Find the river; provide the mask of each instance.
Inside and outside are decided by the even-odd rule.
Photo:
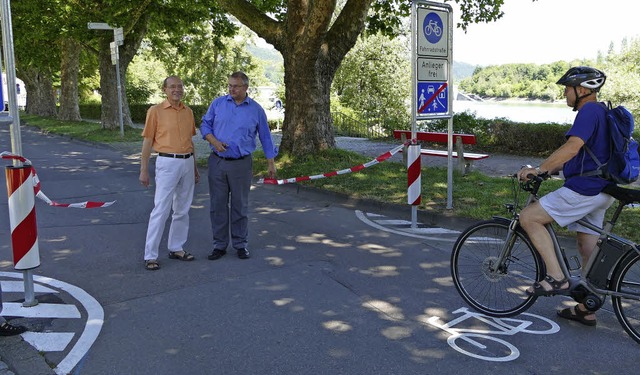
[[[537,102],[533,103],[484,101],[485,102],[473,101],[453,101],[453,109],[455,113],[467,111],[475,113],[476,117],[488,119],[503,118],[516,122],[531,123],[548,123],[546,122],[565,124],[570,124],[574,121],[576,113],[564,103],[543,103]]]

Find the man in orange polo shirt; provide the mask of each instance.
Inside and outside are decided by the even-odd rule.
[[[158,255],[159,244],[163,234],[165,223],[172,209],[173,213],[168,238],[169,258],[186,261],[194,260],[194,256],[184,250],[183,246],[187,240],[189,225],[189,211],[192,201],[195,183],[199,181],[199,174],[197,169],[192,138],[196,133],[193,111],[181,102],[184,92],[183,82],[176,76],[170,76],[164,80],[162,89],[168,99],[148,109],[143,135],[144,139],[142,147],[140,181],[143,186],[148,187],[150,183],[149,170],[149,160],[152,149],[159,153],[156,159],[155,178],[156,185],[153,211],[150,215],[146,239],[144,259],[146,270],[159,270]]]

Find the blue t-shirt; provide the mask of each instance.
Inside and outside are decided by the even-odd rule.
[[[214,100],[203,117],[200,129],[203,140],[210,133],[221,142],[228,144],[226,152],[217,153],[211,145],[211,149],[222,157],[236,158],[248,155],[254,152],[256,148],[256,136],[258,136],[262,145],[266,159],[274,158],[277,154],[277,150],[273,144],[265,112],[259,104],[247,96],[240,104],[236,104],[231,95],[225,95]]]
[[[606,117],[606,111],[603,104],[595,102],[587,102],[581,108],[578,113],[572,126],[566,134],[567,139],[572,136],[580,137],[603,165],[608,161],[610,153],[610,145]],[[588,196],[593,196],[599,194],[610,182],[598,176],[580,176],[580,174],[595,170],[597,169],[597,164],[584,148],[580,149],[577,155],[564,164],[563,171],[565,179],[564,186],[580,194]]]

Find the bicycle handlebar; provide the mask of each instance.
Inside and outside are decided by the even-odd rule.
[[[520,182],[522,189],[531,193],[532,194],[536,195],[543,181],[547,180],[550,176],[548,172],[545,172],[538,175],[530,174],[527,175],[527,180]]]

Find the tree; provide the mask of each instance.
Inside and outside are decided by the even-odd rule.
[[[607,80],[602,90],[602,97],[607,100],[610,100],[614,105],[623,104],[633,113],[637,120],[640,113],[640,38],[634,38],[630,40],[624,39],[621,50],[618,54],[612,49],[609,53],[606,59],[606,63],[603,69],[607,76]]]
[[[335,147],[330,110],[330,89],[336,72],[346,54],[354,45],[369,19],[371,29],[391,34],[397,31],[400,24],[400,16],[407,15],[411,2],[404,0],[347,0],[343,7],[337,7],[337,0],[217,0],[221,6],[273,46],[282,54],[284,61],[286,91],[285,95],[286,109],[281,150],[296,155],[302,155],[324,149]],[[471,22],[494,20],[502,15],[499,9],[504,0],[455,0],[461,5],[463,26]]]
[[[235,37],[231,37],[236,31],[236,27],[218,22],[207,21],[192,25],[192,29],[175,37],[165,33],[159,33],[150,37],[155,56],[163,63],[168,73],[179,75],[185,84],[185,102],[192,104],[208,104],[216,97],[224,93],[227,88],[227,78],[230,73],[237,70],[243,70],[250,75],[258,73],[255,60],[245,47],[249,42],[250,37],[246,29],[240,31]]]
[[[19,33],[14,33],[14,50],[17,76],[24,81],[28,93],[26,113],[47,116],[56,116],[56,101],[53,86],[54,80],[58,79],[57,75],[60,59],[60,51],[57,47],[59,25],[58,20],[60,16],[57,6],[57,0],[34,0],[15,2],[12,7],[12,22],[14,30],[29,30],[29,32]]]
[[[341,104],[358,112],[365,122],[375,121],[378,126],[391,130],[400,126],[405,127],[409,123],[410,117],[406,102],[410,95],[410,82],[405,75],[411,70],[410,53],[405,42],[398,38],[390,38],[379,33],[371,36],[363,36],[345,57],[335,76],[333,87]]]

